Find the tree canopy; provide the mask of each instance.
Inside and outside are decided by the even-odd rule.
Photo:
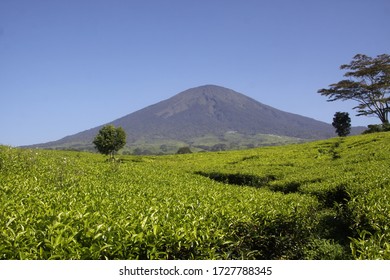
[[[352,100],[358,102],[358,105],[352,109],[357,109],[357,116],[373,116],[378,117],[383,124],[389,123],[388,117],[390,109],[390,55],[386,54],[379,55],[374,58],[361,54],[356,54],[350,64],[341,65],[340,69],[350,70],[343,76],[349,78],[330,85],[328,89],[321,89],[317,91],[322,95],[328,97],[328,101],[347,100]]]
[[[334,116],[332,124],[335,128],[338,135],[338,136],[342,137],[346,136],[350,133],[351,125],[351,120],[349,116],[349,113],[345,112],[336,112]]]
[[[113,157],[115,152],[123,148],[126,143],[126,134],[122,127],[115,128],[113,125],[107,125],[100,129],[93,142],[93,143],[98,151],[103,154]]]

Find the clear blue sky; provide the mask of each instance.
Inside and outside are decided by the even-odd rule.
[[[390,1],[386,0],[160,0],[0,0],[0,143],[15,146],[52,141],[103,124],[170,97],[186,89],[206,84],[214,84],[230,88],[276,108],[331,123],[335,111],[349,111],[352,118],[352,125],[365,125],[379,122],[374,118],[356,117],[351,109],[356,103],[329,102],[316,91],[344,78],[339,65],[350,62],[354,54],[361,53],[372,56],[390,52]]]

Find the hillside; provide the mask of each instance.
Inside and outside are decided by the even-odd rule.
[[[377,134],[335,138],[307,143],[236,151],[160,156],[121,156],[121,161],[109,162],[101,155],[88,153],[21,149],[0,146],[0,208],[2,228],[0,235],[1,259],[386,259],[390,259],[390,233],[388,213],[390,213],[390,132]]]
[[[178,147],[188,145],[196,147],[211,146],[221,142],[231,148],[240,148],[244,146],[254,146],[296,142],[318,139],[323,139],[335,136],[333,127],[329,124],[309,118],[279,110],[261,103],[233,90],[213,85],[207,85],[186,90],[170,98],[115,120],[109,123],[125,128],[128,139],[127,149],[133,149],[139,147],[160,148],[162,144],[176,151]],[[35,145],[33,147],[48,148],[62,148],[91,149],[93,139],[101,127],[100,126],[64,138],[57,141]]]

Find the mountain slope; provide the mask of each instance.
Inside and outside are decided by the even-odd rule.
[[[217,137],[222,137],[228,132],[243,135],[268,134],[305,139],[322,139],[335,136],[333,127],[329,124],[295,114],[285,112],[266,105],[233,90],[213,85],[205,85],[184,91],[170,98],[110,122],[110,124],[123,127],[126,131],[129,145],[141,140],[149,141],[164,140],[172,140],[190,143],[192,139],[208,135],[213,135]],[[101,127],[101,126],[63,138],[57,141],[36,145],[42,148],[69,147],[80,148],[90,146],[93,139]]]

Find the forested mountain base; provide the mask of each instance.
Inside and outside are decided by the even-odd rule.
[[[302,144],[237,151],[165,156],[122,156],[119,161],[107,161],[104,156],[90,153],[18,149],[0,146],[0,259],[390,259],[390,133],[378,133],[367,135],[332,139]]]

